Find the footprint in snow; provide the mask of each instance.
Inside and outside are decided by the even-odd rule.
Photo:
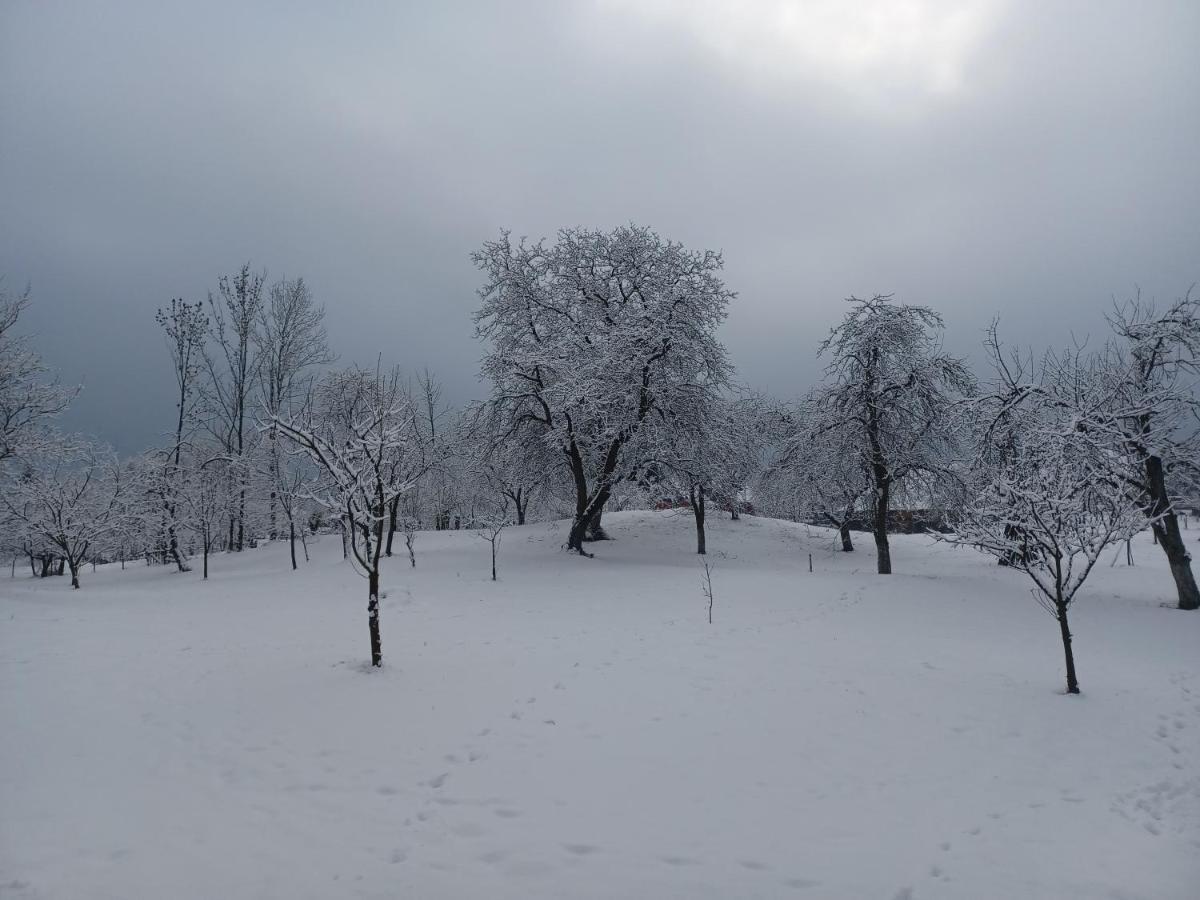
[[[439,789],[444,785],[449,773],[443,773],[427,781],[427,785],[435,789]]]

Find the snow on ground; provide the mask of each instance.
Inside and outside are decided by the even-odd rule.
[[[562,553],[563,523],[511,529],[502,536],[499,583],[489,582],[489,545],[466,532],[420,534],[416,570],[397,557],[385,572],[382,623],[386,669],[369,672],[364,583],[341,562],[339,542],[326,537],[298,573],[288,571],[285,544],[214,559],[210,582],[157,567],[85,571],[77,593],[62,580],[0,580],[0,896],[15,898],[635,898],[1190,898],[1200,892],[1200,616],[1162,608],[1173,592],[1162,555],[1145,540],[1135,545],[1136,568],[1100,568],[1073,613],[1082,697],[1065,696],[1056,624],[1032,601],[1021,575],[922,536],[896,538],[894,577],[877,577],[867,536],[855,554],[836,553],[829,532],[758,518],[710,523],[716,621],[709,627],[689,519],[659,512],[606,516],[615,538],[588,561]]]

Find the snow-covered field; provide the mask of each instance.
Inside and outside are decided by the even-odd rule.
[[[615,538],[588,561],[559,552],[564,525],[536,525],[504,532],[498,583],[489,582],[489,545],[465,531],[419,535],[417,570],[398,557],[385,569],[382,625],[386,668],[369,672],[364,582],[343,565],[335,538],[316,545],[312,564],[290,573],[285,544],[214,559],[211,581],[142,566],[83,571],[83,590],[71,592],[65,579],[0,581],[0,896],[7,898],[643,898],[1176,898],[1200,897],[1200,616],[1161,607],[1173,597],[1164,559],[1148,538],[1135,546],[1136,567],[1102,565],[1073,610],[1082,696],[1065,696],[1056,623],[1032,601],[1022,575],[920,536],[895,539],[895,577],[877,577],[868,536],[855,554],[835,553],[830,533],[765,519],[712,520],[709,541],[716,601],[710,627],[689,518],[655,512],[606,516]]]

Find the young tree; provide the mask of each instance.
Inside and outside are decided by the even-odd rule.
[[[488,542],[491,548],[491,581],[497,581],[497,552],[502,532],[511,522],[505,517],[503,508],[495,508],[486,511],[476,523],[477,527],[476,536]]]
[[[1078,422],[1039,402],[1039,410],[1025,411],[1015,440],[1008,440],[1009,429],[993,430],[991,439],[983,445],[976,467],[976,493],[956,511],[952,541],[971,545],[1024,572],[1034,583],[1034,596],[1059,624],[1065,660],[1067,692],[1080,692],[1067,612],[1105,547],[1128,538],[1145,526],[1145,518],[1125,484],[1112,477],[1110,448],[1086,431],[1077,428]]]
[[[72,588],[79,589],[79,570],[93,547],[118,525],[122,488],[120,468],[110,452],[89,443],[56,436],[31,457],[23,460],[19,475],[9,489],[3,492],[3,501],[10,515],[24,524],[29,532],[57,554],[70,570]]]
[[[77,391],[65,389],[54,382],[46,380],[47,373],[38,356],[29,348],[27,340],[17,335],[15,330],[20,316],[30,302],[29,289],[18,295],[7,292],[0,280],[0,463],[22,451],[35,452],[39,425],[66,408]]]
[[[472,258],[486,277],[476,318],[478,335],[492,343],[483,363],[483,374],[493,383],[491,402],[507,433],[526,445],[542,441],[560,458],[574,486],[575,511],[566,546],[582,554],[588,526],[596,526],[617,482],[636,468],[636,441],[647,419],[657,411],[670,409],[697,391],[718,392],[729,384],[729,365],[714,332],[732,295],[720,280],[721,255],[711,251],[691,252],[643,227],[627,226],[608,232],[564,228],[551,248],[545,242],[512,244],[507,233],[483,246]]]
[[[788,428],[778,447],[776,456],[765,470],[763,480],[771,485],[769,494],[777,506],[786,507],[792,514],[809,521],[829,523],[838,531],[842,552],[854,551],[850,525],[861,515],[860,506],[870,490],[870,478],[857,444],[859,434],[832,410],[824,389],[812,392],[793,416],[788,417]]]
[[[829,381],[824,393],[834,427],[848,429],[854,437],[854,451],[870,478],[872,526],[877,552],[877,572],[889,575],[892,570],[888,537],[889,509],[894,492],[910,477],[948,472],[948,461],[956,447],[956,431],[949,414],[954,399],[974,391],[974,378],[963,361],[942,352],[940,337],[943,326],[941,317],[929,307],[895,304],[890,296],[877,295],[868,300],[851,297],[852,309],[821,345],[818,353],[832,357],[825,373]]]
[[[368,582],[368,618],[372,666],[383,665],[379,619],[380,569],[389,507],[394,499],[410,491],[430,465],[428,448],[422,445],[422,435],[414,429],[414,410],[397,368],[388,373],[353,368],[328,375],[320,384],[313,405],[301,419],[274,419],[263,427],[277,427],[278,433],[295,444],[320,471],[322,476],[309,495],[330,510],[339,510],[346,524],[349,555]]]
[[[187,513],[187,524],[199,543],[201,551],[203,580],[207,580],[209,569],[209,557],[219,542],[223,524],[228,514],[232,498],[229,493],[228,462],[221,456],[206,458],[194,455],[185,471],[184,486],[182,494]]]
[[[181,299],[172,299],[170,308],[157,310],[156,319],[165,332],[176,384],[176,418],[172,444],[162,453],[162,474],[157,481],[159,498],[166,518],[168,551],[180,572],[188,571],[188,567],[178,541],[178,495],[182,488],[183,473],[181,459],[185,443],[190,434],[198,392],[198,382],[208,329],[208,320],[199,301],[192,305]]]

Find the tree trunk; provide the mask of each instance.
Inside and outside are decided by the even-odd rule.
[[[1178,595],[1178,608],[1182,610],[1200,610],[1200,593],[1191,566],[1191,558],[1184,543],[1176,514],[1172,508],[1166,484],[1165,473],[1161,458],[1151,455],[1146,461],[1146,472],[1150,495],[1149,514],[1157,518],[1152,528],[1156,543],[1161,545],[1167,557]]]
[[[839,528],[839,532],[841,540],[841,548],[843,552],[852,552],[854,549],[852,541],[850,529],[848,521],[844,521]]]
[[[604,508],[604,504],[600,504],[588,521],[587,530],[585,540],[592,541],[601,541],[610,540],[602,525],[602,519]]]
[[[1080,693],[1075,667],[1072,645],[1072,638],[1069,628],[1066,604],[1059,601],[1056,605],[1065,658],[1067,685],[1067,692],[1073,694]]]
[[[80,585],[78,568],[79,569],[78,564],[73,561],[69,565],[71,580],[71,587],[74,589],[79,589]]]
[[[388,530],[386,539],[385,556],[392,557],[393,538],[397,528],[398,512],[400,497],[398,496],[393,499],[389,505],[389,515]]]
[[[497,581],[496,562],[496,542],[494,538],[491,543],[492,559],[492,581]]]
[[[202,550],[202,567],[203,571],[202,580],[207,580],[209,574],[208,569],[209,545],[209,540],[205,537]]]
[[[523,489],[519,488],[515,491],[514,500],[516,509],[517,519],[517,525],[524,525],[525,521],[528,502],[528,498],[524,496]]]
[[[886,475],[884,479],[877,479],[877,485],[875,502],[873,514],[873,531],[877,552],[877,568],[878,574],[891,574],[892,570],[887,528],[890,487],[887,482]]]
[[[289,539],[292,570],[294,571],[298,568],[296,554],[296,536],[294,523],[289,520]]]
[[[691,489],[689,499],[695,518],[697,541],[697,554],[706,556],[705,513],[705,505],[703,484]]]
[[[369,573],[368,580],[369,591],[368,612],[372,667],[382,667],[382,654],[379,617],[379,573],[377,566]]]

